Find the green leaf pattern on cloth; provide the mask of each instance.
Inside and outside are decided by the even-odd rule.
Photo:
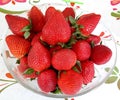
[[[120,72],[117,66],[115,66],[112,73],[108,78],[105,83],[108,84],[109,84],[113,83],[117,81],[117,86],[120,91]],[[111,68],[106,68],[105,70],[107,73],[110,69]]]

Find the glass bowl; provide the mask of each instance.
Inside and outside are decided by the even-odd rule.
[[[17,69],[18,64],[16,64],[16,60],[17,60],[10,52],[7,46],[5,41],[4,40],[2,51],[4,61],[6,65],[6,66],[15,79],[22,85],[26,88],[38,94],[43,95],[48,97],[61,98],[69,97],[78,96],[85,94],[97,87],[101,85],[101,84],[105,82],[105,81],[109,76],[111,74],[116,62],[116,47],[114,39],[111,33],[107,28],[102,20],[100,20],[100,21],[95,29],[91,34],[100,35],[100,33],[105,33],[105,34],[101,36],[102,43],[107,46],[112,50],[112,56],[110,60],[106,64],[100,65],[95,65],[95,78],[89,84],[85,85],[83,85],[81,90],[76,94],[74,95],[58,94],[48,93],[44,93],[44,92],[39,89],[41,88],[39,88],[36,80],[32,80],[32,81],[23,77],[23,75],[19,72],[18,67]],[[52,6],[56,8],[57,9],[62,10],[66,7],[68,7],[68,5],[58,4],[50,4],[46,3],[48,4],[44,4],[37,6],[42,10],[43,14],[49,6]],[[88,13],[88,11],[84,11],[83,9],[79,8],[75,8],[73,7],[76,13],[76,16],[79,16],[81,14]],[[6,35],[5,33],[4,39],[8,34],[12,34],[12,33],[8,28]],[[26,16],[26,12],[24,13],[18,16]],[[104,70],[107,68],[111,69],[107,72]]]

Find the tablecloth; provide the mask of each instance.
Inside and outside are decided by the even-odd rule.
[[[58,3],[67,4],[73,6],[78,6],[85,10],[90,10],[88,11],[100,13],[103,17],[103,20],[106,25],[111,32],[115,39],[115,41],[117,48],[117,61],[115,65],[115,67],[113,71],[114,74],[111,74],[108,79],[107,81],[97,88],[90,92],[84,95],[77,97],[67,98],[70,100],[88,100],[88,99],[92,100],[99,99],[99,100],[104,99],[111,100],[115,99],[117,100],[120,96],[120,60],[119,62],[120,56],[120,0],[0,0],[0,48],[2,47],[3,37],[4,33],[6,33],[6,25],[5,19],[4,17],[6,13],[22,13],[23,10],[26,10],[30,8],[34,5],[37,5],[45,3]],[[55,100],[58,98],[50,98],[36,94],[20,85],[11,75],[7,69],[2,58],[2,55],[0,55],[0,96],[0,100]],[[1,54],[1,48],[0,50],[0,54]],[[65,99],[61,99],[59,100],[63,100]]]

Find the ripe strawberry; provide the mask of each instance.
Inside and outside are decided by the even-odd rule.
[[[68,70],[72,68],[76,63],[77,58],[75,53],[70,49],[60,49],[60,50],[55,52],[55,53],[52,57],[52,64],[55,69],[60,70]]]
[[[39,72],[40,70],[40,72],[50,67],[50,54],[48,50],[39,42],[36,42],[32,47],[28,54],[28,63],[29,67],[33,68],[34,70]]]
[[[27,61],[27,57],[22,57],[20,60],[20,64],[18,65],[18,69],[21,73],[21,75],[22,73],[25,78],[36,78],[37,76],[36,72],[34,70],[32,73],[28,74],[24,73],[26,74],[23,73],[28,69],[29,69],[28,62]]]
[[[45,18],[43,14],[40,9],[39,9],[35,6],[33,6],[30,11],[28,15],[28,16],[31,20],[32,26],[32,30],[35,32],[41,32],[42,29],[45,23]]]
[[[32,47],[37,41],[40,41],[41,32],[36,34],[35,35],[32,40],[31,43]]]
[[[42,91],[46,92],[50,92],[55,90],[56,89],[57,81],[57,75],[55,71],[51,69],[48,69],[44,71],[40,73],[40,74],[37,79],[38,86],[39,86]]]
[[[23,36],[25,32],[21,31],[23,30],[23,28],[31,26],[30,25],[30,24],[29,20],[23,17],[12,15],[5,15],[6,20],[9,27],[12,32],[17,35],[22,36]]]
[[[65,18],[69,18],[67,17],[71,16],[74,18],[75,18],[75,13],[72,7],[67,7],[62,11],[64,12],[62,12]]]
[[[84,28],[80,28],[81,34],[84,36],[89,36],[93,31],[96,27],[101,17],[101,15],[93,13],[88,13],[90,14],[85,14],[81,16],[80,17],[77,22],[77,24],[84,26],[82,27]]]
[[[78,60],[83,61],[89,59],[91,52],[91,47],[89,43],[84,40],[80,40],[76,42],[72,47],[73,51],[76,53],[77,57]]]
[[[81,89],[83,81],[82,75],[77,72],[73,70],[67,70],[69,71],[64,71],[60,73],[60,77],[58,79],[58,85],[62,92],[68,95],[74,95],[75,94]]]
[[[56,9],[54,7],[50,6],[50,8],[49,6],[45,13],[45,17],[46,23],[50,17],[54,14],[55,11],[56,13]]]
[[[83,84],[87,84],[91,82],[94,77],[95,72],[94,69],[94,63],[91,61],[88,60],[81,62],[81,66],[82,72],[81,72],[83,79]]]
[[[21,58],[20,60],[20,64],[19,65],[21,66],[18,67],[19,71],[23,73],[28,67],[27,57],[25,56]]]
[[[107,63],[110,59],[112,55],[112,53],[111,49],[104,45],[98,45],[94,46],[94,48],[92,50],[91,55],[91,59],[94,63],[99,65]]]
[[[25,38],[20,37],[16,35],[8,35],[6,38],[6,42],[8,46],[10,51],[13,55],[14,56],[17,58],[20,58],[27,54],[29,52],[30,46],[31,46],[29,41],[24,39]]]
[[[69,40],[71,36],[71,32],[69,24],[68,24],[63,15],[60,11],[56,11],[49,19],[46,23],[44,27],[43,28],[42,32],[41,39],[51,45],[54,45],[60,42],[64,43],[67,42],[69,41],[67,40]]]
[[[100,43],[101,39],[100,36],[94,35],[91,34],[86,40],[86,41],[90,43],[93,42],[95,44],[96,44]]]

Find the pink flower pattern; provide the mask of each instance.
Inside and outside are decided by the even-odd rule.
[[[7,4],[12,1],[12,2],[16,2],[14,1],[19,2],[26,2],[26,0],[0,0],[0,5],[4,5]]]
[[[120,0],[111,0],[111,4],[112,6],[116,5],[120,3]]]

